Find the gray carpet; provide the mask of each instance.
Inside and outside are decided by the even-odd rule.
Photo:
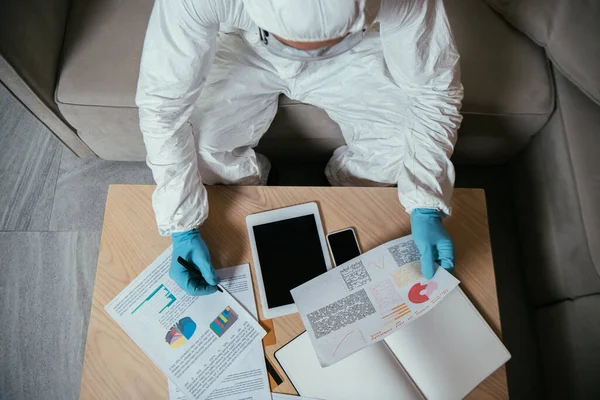
[[[48,399],[78,399],[80,380],[104,208],[108,185],[113,183],[152,184],[150,170],[142,163],[112,162],[95,159],[79,159],[63,148],[62,144],[5,89],[0,85],[0,322],[0,399],[23,400]]]
[[[0,278],[1,295],[0,318],[4,325],[0,332],[0,355],[2,371],[0,375],[0,399],[78,399],[86,331],[88,324],[98,247],[100,237],[99,232],[1,232],[0,237],[1,271]]]
[[[63,150],[56,187],[49,227],[51,231],[67,231],[74,230],[97,231],[101,230],[107,192],[109,184],[152,184],[153,180],[150,169],[143,163],[106,161],[98,159],[80,159],[67,150]]]
[[[45,127],[34,118],[0,86],[0,230],[47,230],[49,225],[52,204],[62,150],[61,144],[50,136]]]

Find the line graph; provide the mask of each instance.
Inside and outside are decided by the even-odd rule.
[[[377,259],[377,262],[372,262],[374,261],[369,262],[368,265],[370,267],[372,266],[381,270],[384,270],[385,268],[385,255],[382,255],[381,257]]]
[[[340,341],[336,347],[333,353],[333,356],[335,356],[337,352],[343,343],[354,333],[356,333],[357,334],[353,336],[358,336],[362,341],[364,345],[366,342],[360,330],[358,329],[353,329],[353,330],[347,333]]]

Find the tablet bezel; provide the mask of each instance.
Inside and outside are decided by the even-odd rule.
[[[259,291],[262,311],[265,318],[270,319],[298,312],[295,303],[282,306],[269,308],[266,296],[266,291],[264,285],[253,228],[255,226],[303,216],[312,215],[315,220],[325,262],[326,268],[325,272],[332,269],[332,265],[317,203],[313,202],[277,209],[246,216],[246,222],[253,260],[253,269],[254,269]]]

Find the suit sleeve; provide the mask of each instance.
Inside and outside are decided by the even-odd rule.
[[[427,208],[436,209],[447,215],[451,214],[450,202],[455,178],[454,167],[450,160],[462,118],[459,112],[464,91],[460,82],[459,55],[454,42],[442,0],[383,0],[379,14],[380,32],[386,64],[396,84],[408,95],[410,104],[410,128],[406,135],[405,153],[400,168],[398,187],[400,201],[409,213],[416,208]]]
[[[140,125],[147,152],[147,161],[157,185],[152,200],[160,235],[169,235],[174,232],[189,230],[201,224],[208,215],[207,195],[198,171],[197,153],[189,119],[207,76],[214,57],[218,25],[207,23],[198,14],[189,0],[160,0],[155,2],[144,42],[136,99],[139,110]]]

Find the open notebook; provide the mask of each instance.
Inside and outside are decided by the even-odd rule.
[[[510,354],[460,288],[457,288],[427,314],[402,328],[382,341],[368,347],[329,367],[321,367],[307,333],[303,333],[275,353],[276,358],[301,396],[331,400],[398,399],[461,399],[486,378],[510,359]]]

